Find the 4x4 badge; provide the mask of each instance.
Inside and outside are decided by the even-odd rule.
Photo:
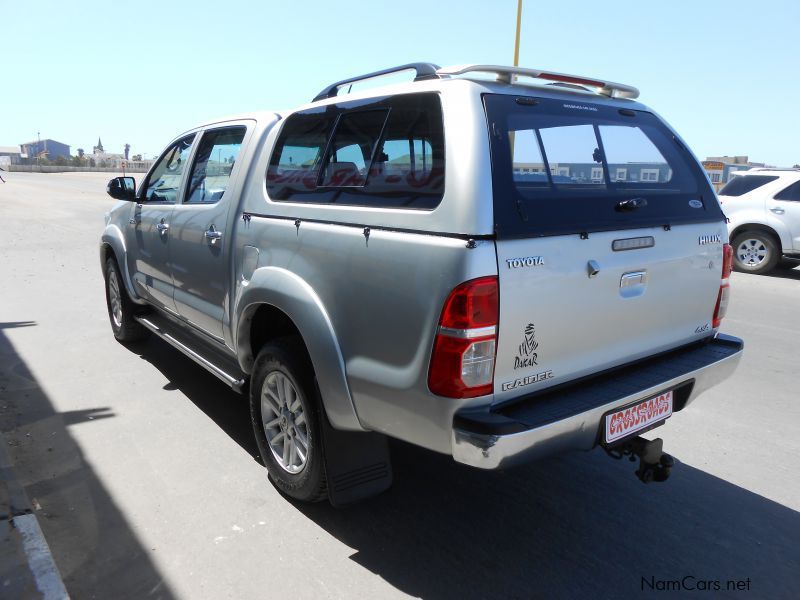
[[[529,323],[524,330],[524,341],[519,346],[519,354],[515,359],[514,369],[525,368],[538,365],[538,354],[536,351],[539,345],[535,338],[535,328],[533,323]]]

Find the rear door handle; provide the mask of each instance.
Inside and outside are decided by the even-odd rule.
[[[781,215],[785,213],[785,209],[777,207],[776,207],[768,209],[773,213]]]
[[[156,225],[157,230],[162,234],[166,234],[169,229],[169,224],[167,224],[162,218],[161,222]]]

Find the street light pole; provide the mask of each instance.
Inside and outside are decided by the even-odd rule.
[[[521,24],[522,0],[518,0],[515,42],[514,57],[513,66],[517,68],[519,61],[519,50],[520,40]],[[515,134],[512,130],[509,134],[509,138],[513,160],[515,145]],[[516,77],[512,76],[510,81],[513,83]]]
[[[522,4],[522,0],[518,0],[518,5],[516,27],[515,47],[514,54],[514,59],[513,66],[517,67],[519,64],[519,48],[520,42],[521,22]]]

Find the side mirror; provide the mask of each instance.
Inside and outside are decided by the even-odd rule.
[[[126,201],[135,201],[136,197],[135,180],[133,177],[117,177],[110,180],[107,186],[107,193],[113,198]]]

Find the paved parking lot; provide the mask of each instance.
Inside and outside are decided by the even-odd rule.
[[[780,270],[772,276],[733,275],[732,305],[723,330],[746,339],[745,355],[735,376],[708,393],[657,432],[678,462],[668,483],[646,487],[633,477],[634,464],[609,459],[601,451],[564,456],[501,473],[485,473],[456,465],[451,459],[394,442],[395,487],[379,498],[339,511],[326,504],[306,506],[289,503],[271,486],[258,459],[245,401],[158,339],[126,348],[113,340],[107,319],[97,247],[105,213],[114,202],[103,193],[108,174],[8,174],[6,185],[0,184],[0,430],[72,598],[315,598],[394,597],[453,598],[612,597],[653,594],[675,579],[691,582],[735,580],[750,591],[729,592],[736,597],[795,598],[800,592],[800,488],[796,461],[800,453],[797,350],[800,337],[800,268]]]

